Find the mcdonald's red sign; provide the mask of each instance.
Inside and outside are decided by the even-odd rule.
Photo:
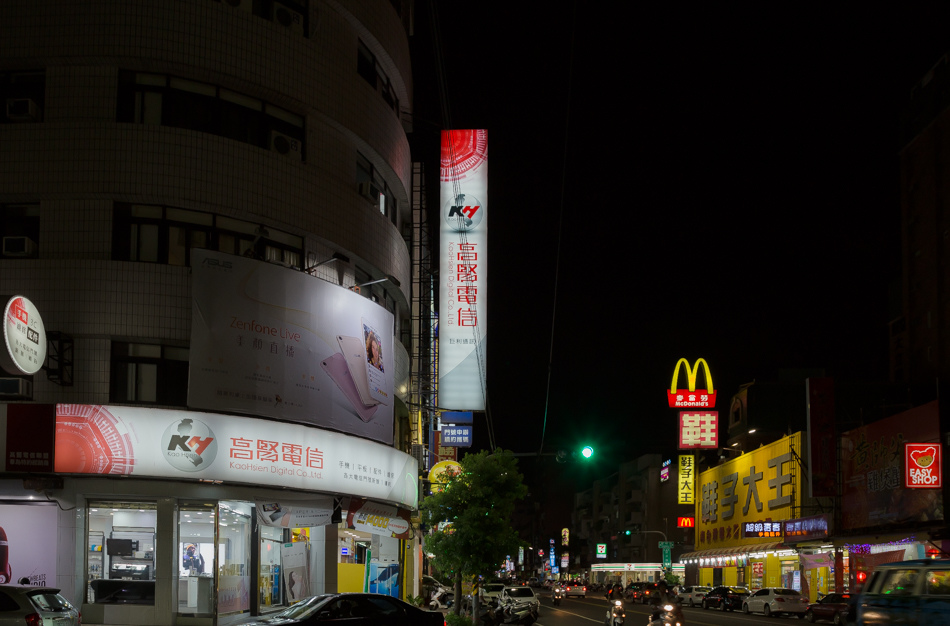
[[[693,528],[695,525],[695,517],[677,517],[677,528]]]
[[[695,407],[714,408],[716,395],[709,366],[703,358],[697,359],[692,367],[685,358],[680,358],[675,366],[670,388],[668,392],[669,407],[674,408],[678,407],[683,408]],[[679,390],[678,385],[680,366],[685,366],[687,381],[687,390]],[[696,381],[700,366],[704,368],[706,391],[696,389]]]

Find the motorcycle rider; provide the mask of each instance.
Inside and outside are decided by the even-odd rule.
[[[623,600],[623,591],[622,586],[617,582],[605,595],[609,603],[613,603],[614,600]]]
[[[653,609],[651,621],[658,621],[665,605],[671,605],[673,609],[672,613],[677,616],[677,621],[683,622],[683,614],[676,595],[670,592],[667,581],[661,579],[657,584],[656,589],[656,593],[651,600],[651,604]]]

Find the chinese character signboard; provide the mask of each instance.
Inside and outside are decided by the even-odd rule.
[[[310,424],[373,439],[389,445],[393,443],[394,381],[393,315],[386,309],[348,289],[275,264],[209,250],[196,249],[191,252],[192,290],[192,319],[187,406],[219,412],[242,413]]]
[[[695,457],[692,455],[679,455],[679,461],[678,484],[677,489],[678,495],[677,504],[694,504],[695,482]]]
[[[440,210],[441,214],[440,249],[440,297],[438,390],[440,406],[464,410],[485,410],[485,377],[487,326],[487,183],[488,155],[486,130],[451,130],[442,132]]]
[[[928,489],[910,488],[906,486],[908,465],[905,465],[906,444],[912,442],[937,442],[940,437],[938,402],[934,401],[841,434],[842,501],[842,528],[848,530],[906,522],[944,519],[942,489]],[[918,451],[917,459],[926,462],[928,455]],[[931,443],[923,447],[936,447],[936,443]],[[912,460],[913,464],[920,468],[918,462]],[[939,467],[939,463],[928,468]]]
[[[472,444],[472,426],[455,426],[443,425],[442,427],[440,440],[442,445],[448,447],[470,447]]]
[[[3,315],[3,331],[4,347],[0,351],[0,367],[11,374],[35,374],[43,367],[47,354],[47,337],[43,321],[35,305],[24,296],[14,296],[5,303]]]
[[[937,443],[906,443],[905,448],[905,462],[906,466],[905,487],[918,489],[923,488],[942,488],[941,457],[941,444]]]
[[[660,479],[661,483],[669,480],[670,476],[670,467],[673,460],[670,459],[663,462],[660,471]]]
[[[764,537],[773,538],[782,538],[782,522],[778,521],[758,521],[754,522],[745,522],[742,527],[742,538],[760,538]]]
[[[570,532],[568,528],[562,528],[561,535],[561,546],[569,546],[569,536]]]
[[[122,406],[58,404],[56,408],[54,472],[234,482],[326,493],[344,493],[416,508],[418,500],[418,464],[414,458],[389,446],[312,427],[230,415]]]
[[[668,391],[668,399],[670,408],[686,408],[690,407],[707,408],[714,408],[716,395],[710,370],[705,360],[701,358],[697,359],[692,367],[685,358],[680,358],[674,369],[671,385]],[[685,366],[687,381],[687,390],[678,390],[678,379],[681,366]],[[696,389],[698,375],[700,366],[704,368],[706,391]]]
[[[821,515],[784,521],[783,523],[783,531],[785,543],[794,543],[804,541],[827,539],[829,535],[828,521],[826,515]]]
[[[701,473],[697,490],[696,515],[697,520],[696,549],[703,549],[741,546],[745,540],[743,534],[747,523],[762,523],[766,520],[773,520],[779,534],[781,530],[779,522],[791,517],[791,512],[801,505],[801,473],[796,457],[801,449],[801,433],[799,432],[762,447]]]
[[[718,448],[718,411],[682,411],[679,415],[680,422],[679,427],[679,449],[690,449],[699,448],[714,449]]]

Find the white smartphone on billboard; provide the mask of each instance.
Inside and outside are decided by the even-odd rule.
[[[370,396],[379,403],[386,405],[391,404],[391,389],[387,388],[387,377],[385,371],[382,336],[364,317],[362,321],[363,335],[362,333],[365,354],[364,363],[367,376],[368,387]]]
[[[360,398],[365,406],[378,405],[379,401],[373,398],[369,391],[364,343],[359,337],[351,337],[338,335],[337,339]]]

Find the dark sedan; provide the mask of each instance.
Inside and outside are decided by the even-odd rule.
[[[303,626],[331,624],[344,624],[348,626],[376,626],[382,624],[389,626],[445,626],[445,620],[442,613],[422,610],[395,598],[379,594],[346,593],[320,595],[309,597],[277,614],[244,622],[243,624],[261,626],[287,626],[298,625]]]
[[[831,593],[821,598],[818,602],[810,604],[806,610],[805,615],[813,624],[817,619],[833,621],[836,625],[856,621],[856,606],[857,594],[843,593]]]
[[[721,586],[714,588],[703,597],[702,604],[702,609],[717,608],[723,611],[730,610],[737,610],[741,609],[743,601],[750,595],[750,591],[746,588]]]

